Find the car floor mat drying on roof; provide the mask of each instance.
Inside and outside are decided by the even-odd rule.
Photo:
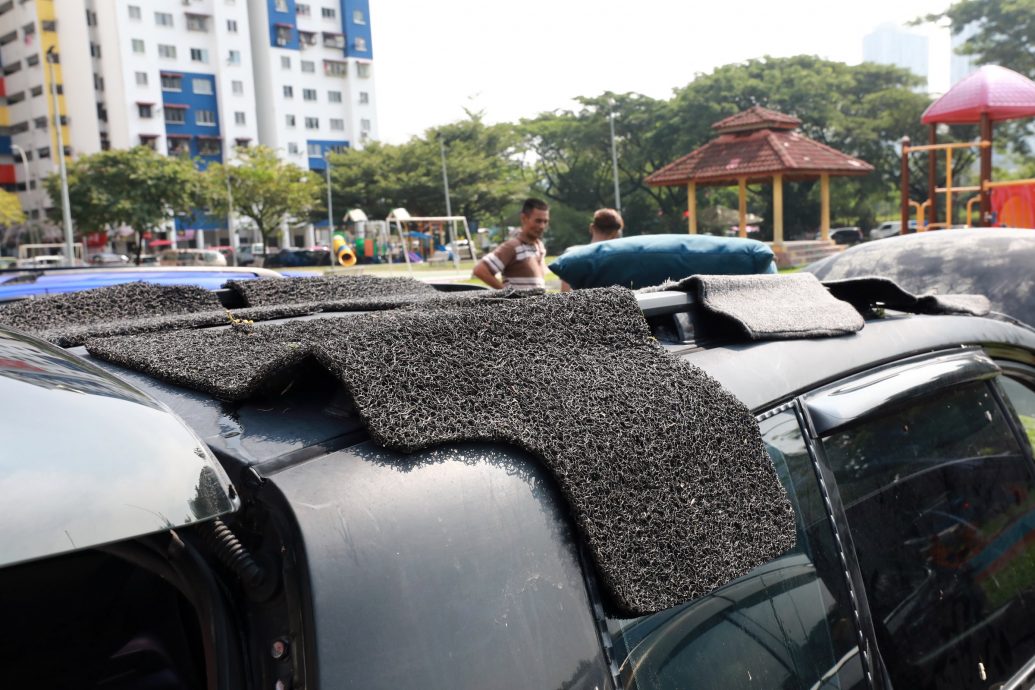
[[[695,295],[700,323],[695,330],[722,335],[733,333],[752,340],[767,340],[838,336],[851,334],[863,329],[864,321],[856,309],[831,295],[813,275],[805,273],[788,275],[697,275],[660,286],[657,290],[681,290]]]
[[[756,422],[746,407],[700,369],[668,355],[652,338],[632,292],[611,288],[510,300],[474,300],[358,315],[349,319],[327,319],[97,339],[86,343],[91,355],[230,400],[245,399],[269,377],[312,356],[347,388],[374,441],[404,452],[460,441],[489,441],[514,444],[536,455],[552,472],[589,547],[605,587],[622,615],[639,615],[661,610],[709,592],[795,546],[794,514],[763,445]]]
[[[822,283],[834,297],[850,303],[860,311],[865,313],[879,307],[883,307],[904,312],[928,314],[962,314],[980,316],[989,315],[991,307],[988,298],[982,295],[961,294],[938,295],[930,293],[915,295],[907,291],[892,279],[876,276],[867,276],[827,281]]]
[[[0,324],[19,329],[63,347],[80,346],[89,338],[225,325],[236,319],[262,321],[323,312],[368,311],[398,308],[414,304],[526,296],[508,290],[447,293],[438,292],[431,286],[411,278],[381,278],[370,276],[326,276],[310,278],[271,278],[228,282],[227,287],[237,293],[248,307],[226,311],[215,293],[196,286],[167,286],[135,282],[77,292],[40,296],[0,306]]]

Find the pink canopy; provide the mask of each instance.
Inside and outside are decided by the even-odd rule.
[[[987,64],[957,83],[925,111],[921,119],[924,124],[944,123],[949,124],[978,124],[984,113],[993,122],[1035,116],[1035,82],[1020,74],[1004,67]]]

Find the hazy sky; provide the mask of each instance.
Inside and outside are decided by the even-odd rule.
[[[882,22],[903,23],[922,15],[946,9],[951,0],[783,0],[779,1],[739,0],[448,0],[370,0],[380,139],[397,144],[431,127],[464,118],[464,108],[483,112],[489,122],[513,121],[542,112],[570,107],[573,96],[632,91],[659,98],[718,66],[757,57],[811,54],[856,65],[862,59],[862,38]],[[928,26],[910,29],[930,36],[930,76],[935,90],[948,88],[949,32]]]

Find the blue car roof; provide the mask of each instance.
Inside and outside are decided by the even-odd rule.
[[[227,280],[242,280],[260,277],[282,277],[279,273],[265,269],[222,268],[218,269],[176,268],[131,268],[127,269],[97,269],[0,272],[0,302],[40,295],[66,293],[138,281],[164,285],[191,285],[213,290],[220,289]]]

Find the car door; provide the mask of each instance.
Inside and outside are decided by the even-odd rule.
[[[830,499],[845,527],[844,539],[853,581],[858,585],[887,679],[894,688],[982,689],[1024,687],[1035,652],[1035,466],[1019,408],[1035,419],[1035,399],[1030,382],[1006,370],[977,348],[927,356],[860,374],[804,396],[801,401],[818,466],[829,478]]]

